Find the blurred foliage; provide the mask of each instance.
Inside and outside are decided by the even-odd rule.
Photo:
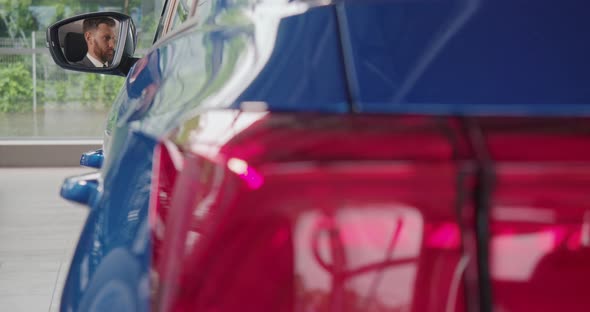
[[[54,81],[52,84],[56,94],[55,99],[59,106],[65,104],[68,99],[67,94],[68,96],[68,89],[72,87],[72,84],[68,81]]]
[[[36,18],[29,9],[31,2],[30,0],[0,0],[0,6],[3,10],[0,10],[0,37],[9,37],[13,38],[18,37],[24,37],[32,31],[38,30],[39,26]]]
[[[151,46],[164,1],[165,0],[5,0],[0,0],[0,38],[12,38],[15,47],[30,47],[32,31],[44,31],[44,24],[50,24],[78,14],[106,9],[119,11],[134,16],[139,30],[139,49],[145,49]],[[123,77],[94,74],[83,74],[66,71],[65,75],[46,74],[53,71],[51,61],[37,57],[37,102],[40,107],[47,103],[54,104],[58,107],[77,107],[81,109],[104,110],[109,108],[119,93],[124,82]],[[16,55],[0,55],[0,113],[32,111],[33,101],[33,85],[31,67],[31,54],[25,53]],[[50,15],[40,19],[37,15],[43,7],[55,8]]]
[[[121,77],[115,76],[110,76],[94,74],[86,75],[82,87],[82,97],[81,102],[85,107],[102,110],[110,108],[112,104],[122,87],[124,81]]]
[[[32,108],[32,103],[31,99],[33,94],[32,79],[29,68],[28,68],[22,63],[14,63],[0,69],[0,112],[17,112],[30,111]]]
[[[160,15],[164,0],[128,0],[18,0],[0,0],[0,37],[9,37],[13,38],[24,34],[28,34],[32,31],[37,31],[42,30],[38,18],[31,9],[33,7],[52,7],[56,10],[51,20],[45,22],[52,23],[77,14],[102,10],[106,8],[110,10],[116,10],[129,15],[134,11],[141,12],[141,21],[137,26],[145,32],[155,30],[155,26]]]
[[[49,88],[54,91],[51,95],[46,97],[44,100],[49,103],[55,103],[55,107],[66,107],[70,110],[74,104],[78,109],[102,111],[108,110],[119,93],[124,82],[123,78],[116,76],[110,76],[95,74],[80,74],[78,75],[69,76],[64,80],[44,81],[45,88]]]
[[[138,25],[138,40],[137,49],[147,49],[152,46],[154,36],[158,25],[158,19],[153,15],[148,15],[144,16],[143,15],[140,25]]]
[[[124,78],[117,76],[111,76],[95,74],[85,74],[66,78],[66,80],[38,80],[37,89],[37,99],[40,106],[45,102],[54,102],[58,107],[62,107],[68,104],[79,103],[81,109],[99,110],[104,111],[111,107],[113,102],[119,93],[124,82]],[[31,71],[24,63],[15,63],[0,67],[0,113],[15,112],[26,112],[32,110],[33,96],[33,85]],[[53,90],[50,96],[46,96],[45,89]],[[80,88],[82,92],[72,92]]]

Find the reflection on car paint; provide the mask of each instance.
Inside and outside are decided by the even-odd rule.
[[[393,17],[437,15],[437,19],[414,19],[439,25],[449,11],[426,10],[432,6],[449,6],[445,1],[338,4],[340,8],[299,2],[209,1],[198,12],[200,18],[161,41],[132,70],[122,93],[110,113],[105,139],[106,162],[99,185],[101,193],[85,224],[63,294],[62,311],[86,311],[116,302],[119,309],[168,310],[185,307],[208,310],[269,310],[363,311],[367,310],[456,311],[491,309],[490,298],[498,309],[509,311],[534,309],[584,311],[587,250],[586,222],[589,150],[587,119],[471,118],[462,115],[479,114],[490,106],[465,105],[472,97],[457,97],[459,104],[440,100],[446,96],[477,95],[477,88],[470,89],[441,74],[476,68],[445,68],[463,62],[447,61],[443,50],[420,85],[407,93],[410,105],[391,102],[400,83],[394,79],[398,69],[406,76],[436,29],[409,28],[427,35],[413,38],[415,45],[398,45],[396,41],[377,40],[377,44],[393,44],[373,48],[376,38],[395,27],[378,27],[383,22],[401,23]],[[482,172],[488,169],[495,177],[488,216],[481,222]],[[348,19],[353,52],[342,47],[342,11]],[[351,115],[353,109],[363,113],[422,112],[431,116]],[[410,49],[398,68],[388,58],[397,47]],[[526,103],[513,106],[520,115],[537,114],[536,108]],[[123,292],[109,301],[109,285],[132,290],[130,298]],[[565,116],[589,111],[575,106],[559,106]],[[359,80],[357,99],[351,97],[352,78]],[[264,111],[249,111],[247,103],[263,103]],[[479,230],[490,221],[489,249],[486,235]],[[515,259],[514,253],[527,251],[526,256]],[[358,77],[350,77],[353,68]]]

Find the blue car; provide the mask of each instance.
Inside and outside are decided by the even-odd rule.
[[[87,205],[90,210],[76,249],[62,295],[60,311],[587,311],[590,305],[588,282],[590,202],[590,42],[583,31],[590,29],[590,5],[585,1],[397,0],[343,1],[214,0],[204,1],[168,0],[165,5],[152,47],[142,59],[134,56],[136,36],[133,20],[124,14],[109,12],[82,14],[57,23],[47,30],[48,46],[56,63],[68,70],[124,76],[126,81],[107,118],[103,149],[83,156],[82,163],[100,169],[96,173],[68,178],[62,186],[62,197]]]

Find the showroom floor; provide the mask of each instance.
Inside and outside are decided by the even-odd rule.
[[[69,203],[59,197],[59,189],[64,178],[70,176],[90,172],[90,169],[74,167],[70,168],[0,168],[0,311],[24,311],[28,312],[45,311],[58,311],[61,290],[68,268],[68,264],[84,221],[88,211],[85,207]]]

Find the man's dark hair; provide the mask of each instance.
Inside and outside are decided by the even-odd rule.
[[[100,24],[105,24],[111,27],[113,27],[117,24],[115,22],[112,18],[106,17],[95,17],[93,18],[88,18],[84,20],[83,25],[83,31],[85,34],[88,30],[89,31],[97,29]]]

